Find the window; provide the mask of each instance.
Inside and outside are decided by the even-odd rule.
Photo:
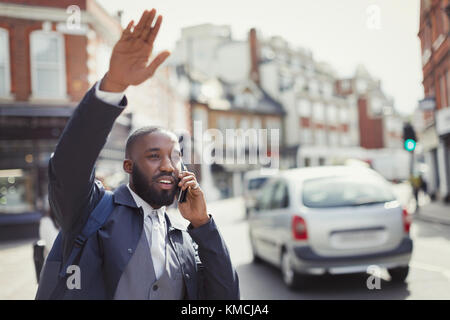
[[[319,93],[319,85],[317,81],[315,80],[310,80],[309,83],[309,92],[313,95],[318,95]]]
[[[447,102],[449,108],[450,106],[450,71],[447,70],[446,72],[446,76],[447,92]]]
[[[337,132],[336,131],[333,131],[329,132],[329,140],[330,146],[334,147],[338,146],[339,142],[339,136]]]
[[[282,182],[281,181],[277,183],[277,184],[272,195],[271,205],[271,209],[276,209],[287,208],[289,205],[289,198],[287,186]]]
[[[446,98],[447,98],[445,82],[445,75],[442,75],[439,80],[440,84],[440,94],[441,104],[441,108],[443,108],[447,107],[448,103]]]
[[[324,106],[322,103],[318,102],[317,101],[314,105],[314,111],[313,109],[314,119],[315,121],[322,122],[325,120],[324,113]]]
[[[305,78],[301,76],[297,76],[295,80],[295,90],[300,92],[304,90],[305,86]]]
[[[360,175],[328,177],[312,179],[306,180],[303,185],[302,201],[305,206],[312,208],[323,208],[349,206],[358,206],[368,204],[383,203],[395,200],[395,197],[389,185],[381,178],[362,173]]]
[[[258,211],[261,210],[266,210],[270,209],[271,205],[271,199],[277,185],[278,184],[276,184],[272,182],[267,182],[269,183],[265,183],[261,191],[258,195],[257,199],[257,203]]]
[[[315,139],[316,145],[323,146],[327,144],[326,133],[323,129],[317,129],[315,133],[316,141]]]
[[[345,92],[349,91],[351,88],[351,84],[350,80],[342,80],[340,83],[341,90]]]
[[[342,146],[349,146],[351,142],[350,139],[350,135],[347,133],[342,133],[340,136],[340,142]]]
[[[333,92],[333,85],[331,83],[327,82],[326,82],[324,83],[323,84],[323,93],[324,97],[328,97],[327,98],[332,96]]]
[[[4,97],[9,95],[10,91],[10,70],[9,63],[10,65],[9,52],[9,47],[8,30],[0,28],[0,97]]]
[[[47,99],[58,98],[64,98],[66,94],[65,60],[64,59],[64,39],[61,34],[54,32],[39,31],[33,31],[30,37],[31,47],[31,62],[32,88],[33,96],[37,98],[43,98]]]
[[[348,123],[349,119],[349,114],[347,109],[345,108],[341,108],[339,111],[339,116],[341,123],[345,123],[344,124]]]
[[[339,123],[338,122],[339,120],[337,114],[338,114],[338,110],[336,106],[334,105],[329,105],[327,108],[327,119],[328,123],[333,124]]]
[[[311,164],[310,158],[306,157],[304,159],[304,167],[309,167]]]
[[[297,109],[300,116],[309,118],[311,115],[311,109],[310,102],[307,100],[302,99],[297,101]]]
[[[311,129],[303,128],[301,129],[302,135],[302,143],[308,144],[312,143],[312,134]]]
[[[21,213],[33,210],[34,194],[33,176],[32,172],[20,169],[12,169],[8,170],[0,170],[0,214],[5,213]]]

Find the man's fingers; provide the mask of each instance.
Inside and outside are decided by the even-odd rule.
[[[146,77],[147,79],[153,76],[154,73],[159,66],[169,57],[170,53],[169,51],[164,51],[157,55],[157,56],[146,69]]]
[[[120,37],[124,40],[127,40],[131,35],[131,28],[132,28],[134,24],[134,20],[131,20],[124,31],[123,30],[122,37]]]
[[[143,32],[146,24],[146,22],[149,16],[149,12],[146,10],[145,10],[140,19],[138,23],[134,29],[133,35],[137,38],[139,38]]]
[[[179,178],[180,178],[190,175],[194,175],[194,173],[189,171],[183,171],[179,173]]]
[[[150,12],[150,15],[144,27],[144,29],[141,35],[141,39],[145,41],[147,41],[147,39],[153,28],[152,27],[152,23],[156,14],[156,10],[154,9],[153,8]]]
[[[183,178],[182,178],[179,183],[178,185],[179,187],[183,187],[184,184],[189,181],[195,180],[195,176],[187,176]]]
[[[160,14],[157,19],[154,27],[150,29],[152,30],[151,31],[148,36],[147,42],[152,45],[155,40],[160,28],[162,21],[162,17]]]
[[[199,186],[198,182],[194,180],[193,181],[189,181],[184,184],[182,188],[182,190],[185,190],[190,187],[191,190],[197,190]]]

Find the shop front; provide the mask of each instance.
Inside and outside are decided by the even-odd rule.
[[[446,108],[436,111],[436,131],[439,137],[439,141],[437,153],[438,159],[439,172],[440,188],[440,198],[446,202],[446,203],[450,203],[450,108]]]
[[[42,216],[48,213],[48,161],[66,124],[74,109],[70,106],[64,107],[44,107],[38,106],[22,107],[16,106],[0,106],[0,241],[7,241],[19,239],[35,239],[39,237],[39,223]],[[100,165],[100,170],[105,178],[110,178],[110,175],[114,175],[115,180],[123,180],[117,175],[124,156],[118,150],[123,150],[129,131],[129,121],[124,125],[118,123],[110,137],[109,148],[105,148],[104,155],[101,159],[105,164]]]

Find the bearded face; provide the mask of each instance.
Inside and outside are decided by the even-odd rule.
[[[132,172],[132,180],[136,194],[153,207],[158,207],[171,205],[173,203],[174,199],[178,192],[178,188],[179,178],[175,176],[175,173],[161,172],[151,177],[146,177],[135,162]]]

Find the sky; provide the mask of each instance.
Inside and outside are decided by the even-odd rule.
[[[404,115],[411,114],[423,96],[420,44],[418,36],[420,0],[254,0],[156,0],[152,1],[132,0],[97,0],[111,15],[119,10],[124,10],[122,23],[124,27],[132,19],[138,21],[143,10],[155,8],[164,18],[156,43],[156,50],[173,50],[183,27],[207,23],[231,26],[233,39],[240,40],[246,39],[250,28],[257,28],[265,37],[280,36],[286,39],[292,47],[303,47],[311,50],[316,60],[329,63],[340,77],[347,77],[353,74],[358,64],[363,64],[373,77],[381,80],[383,89],[387,95],[394,98],[396,110]]]

